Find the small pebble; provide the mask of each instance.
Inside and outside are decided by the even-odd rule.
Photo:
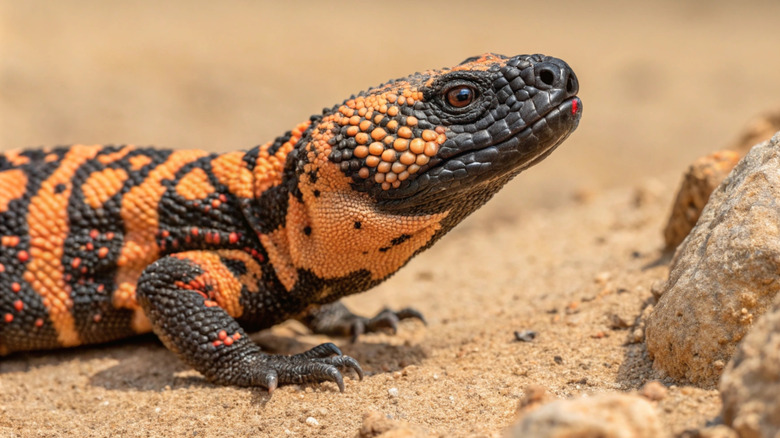
[[[529,406],[536,406],[549,401],[553,398],[548,393],[545,387],[533,384],[524,388],[524,396],[521,398],[519,408],[526,411]]]
[[[313,417],[307,417],[305,421],[307,425],[315,427],[320,425],[319,424],[318,420]]]
[[[609,272],[601,272],[594,277],[594,282],[598,284],[605,284],[610,280],[611,276]]]
[[[662,280],[656,280],[651,286],[651,292],[654,297],[657,300],[655,301],[659,300],[664,291],[666,285],[666,281]]]
[[[526,342],[530,342],[536,338],[537,332],[530,330],[525,330],[521,331],[515,331],[514,334],[515,338],[517,341]]]
[[[631,327],[631,323],[627,317],[613,313],[608,316],[609,322],[609,327],[614,330],[625,329]]]
[[[640,391],[640,395],[649,400],[654,401],[659,401],[665,398],[668,392],[668,390],[663,384],[656,380],[648,382],[642,387]]]
[[[399,390],[395,387],[393,387],[388,389],[388,394],[392,397],[398,397],[399,393]]]

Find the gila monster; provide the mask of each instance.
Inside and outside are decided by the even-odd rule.
[[[99,343],[153,331],[171,351],[213,383],[262,387],[271,391],[281,384],[333,381],[344,391],[342,371],[362,372],[358,362],[329,342],[297,355],[264,354],[246,334],[294,317],[318,333],[350,335],[396,326],[399,319],[422,316],[414,310],[385,311],[370,319],[353,314],[336,300],[381,283],[487,201],[514,176],[548,156],[577,127],[582,111],[576,76],[564,61],[541,55],[503,56],[489,53],[467,59],[455,67],[421,72],[371,88],[310,118],[274,141],[243,151],[218,154],[195,150],[169,150],[131,146],[75,146],[11,151],[0,154],[0,354]]]

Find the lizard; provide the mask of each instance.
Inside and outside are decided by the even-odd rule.
[[[0,155],[0,354],[100,343],[153,331],[167,348],[213,383],[264,387],[271,391],[283,384],[333,382],[344,392],[343,373],[351,371],[364,378],[360,363],[329,342],[300,354],[266,354],[246,334],[297,318],[317,333],[349,335],[395,327],[399,319],[423,317],[416,310],[384,311],[372,319],[355,315],[337,300],[369,289],[388,278],[487,201],[514,176],[544,159],[577,128],[582,112],[578,80],[565,61],[542,55],[506,56],[488,53],[467,59],[454,67],[423,71],[373,87],[315,115],[274,140],[248,150],[220,153],[193,150],[168,150],[149,147],[85,145],[6,151]]]

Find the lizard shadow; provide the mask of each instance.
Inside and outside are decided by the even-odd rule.
[[[20,372],[46,366],[55,366],[62,363],[75,360],[87,361],[95,359],[109,358],[113,356],[112,352],[130,346],[142,347],[147,346],[161,345],[152,333],[119,340],[98,344],[56,349],[24,351],[17,351],[5,356],[0,356],[0,375],[12,372]]]
[[[2,358],[0,362],[0,376],[7,373],[22,372],[45,367],[62,367],[66,369],[68,363],[87,364],[86,368],[99,367],[107,361],[114,363],[90,375],[88,384],[114,391],[162,391],[172,389],[219,386],[209,382],[197,372],[182,362],[151,333],[104,344],[83,346],[66,349],[42,351],[18,352]],[[265,352],[284,355],[300,353],[324,342],[335,341],[344,353],[356,359],[363,368],[366,376],[397,371],[409,365],[418,363],[428,355],[420,345],[392,345],[377,339],[377,335],[366,335],[353,344],[346,338],[332,339],[310,334],[278,335],[269,329],[251,335],[252,339],[260,345]],[[264,406],[271,396],[263,388],[251,388],[255,402]],[[315,391],[339,391],[333,384],[311,385]],[[355,374],[348,371],[345,376],[357,381]]]
[[[427,353],[422,346],[408,343],[399,343],[393,337],[383,334],[369,334],[363,335],[355,342],[351,342],[348,338],[330,337],[310,334],[299,334],[295,336],[281,336],[268,331],[263,331],[251,336],[253,340],[262,347],[264,351],[275,354],[296,354],[301,353],[325,342],[334,342],[342,350],[343,354],[353,357],[360,363],[367,375],[382,372],[391,372],[399,370],[409,365],[417,364],[427,357]]]
[[[99,367],[107,361],[116,363],[92,375],[89,379],[90,384],[111,389],[162,389],[171,380],[164,377],[187,370],[187,366],[181,363],[166,350],[158,339],[153,334],[147,334],[97,345],[88,345],[65,349],[20,352],[16,352],[4,358],[0,363],[0,375],[15,372],[24,372],[39,368],[50,367],[67,369],[71,363],[84,368]]]

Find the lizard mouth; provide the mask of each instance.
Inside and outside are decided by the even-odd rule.
[[[518,170],[522,171],[535,165],[547,157],[577,128],[582,112],[582,101],[576,96],[567,100],[531,124],[525,131],[535,134],[544,129],[541,125],[550,122],[554,122],[566,124],[567,115],[571,120],[571,127],[566,130],[564,134],[559,136],[558,139],[544,147],[538,148],[536,157],[532,158],[519,167]]]
[[[412,205],[424,205],[430,203],[432,197],[445,198],[460,196],[464,191],[478,190],[482,187],[500,179],[508,180],[541,161],[554,151],[577,127],[582,114],[582,101],[575,96],[567,99],[529,123],[524,124],[517,132],[509,134],[508,139],[477,149],[462,150],[448,156],[440,156],[438,162],[432,162],[430,167],[419,174],[407,187],[385,193],[386,207],[392,208],[392,204],[403,202],[405,209]]]

